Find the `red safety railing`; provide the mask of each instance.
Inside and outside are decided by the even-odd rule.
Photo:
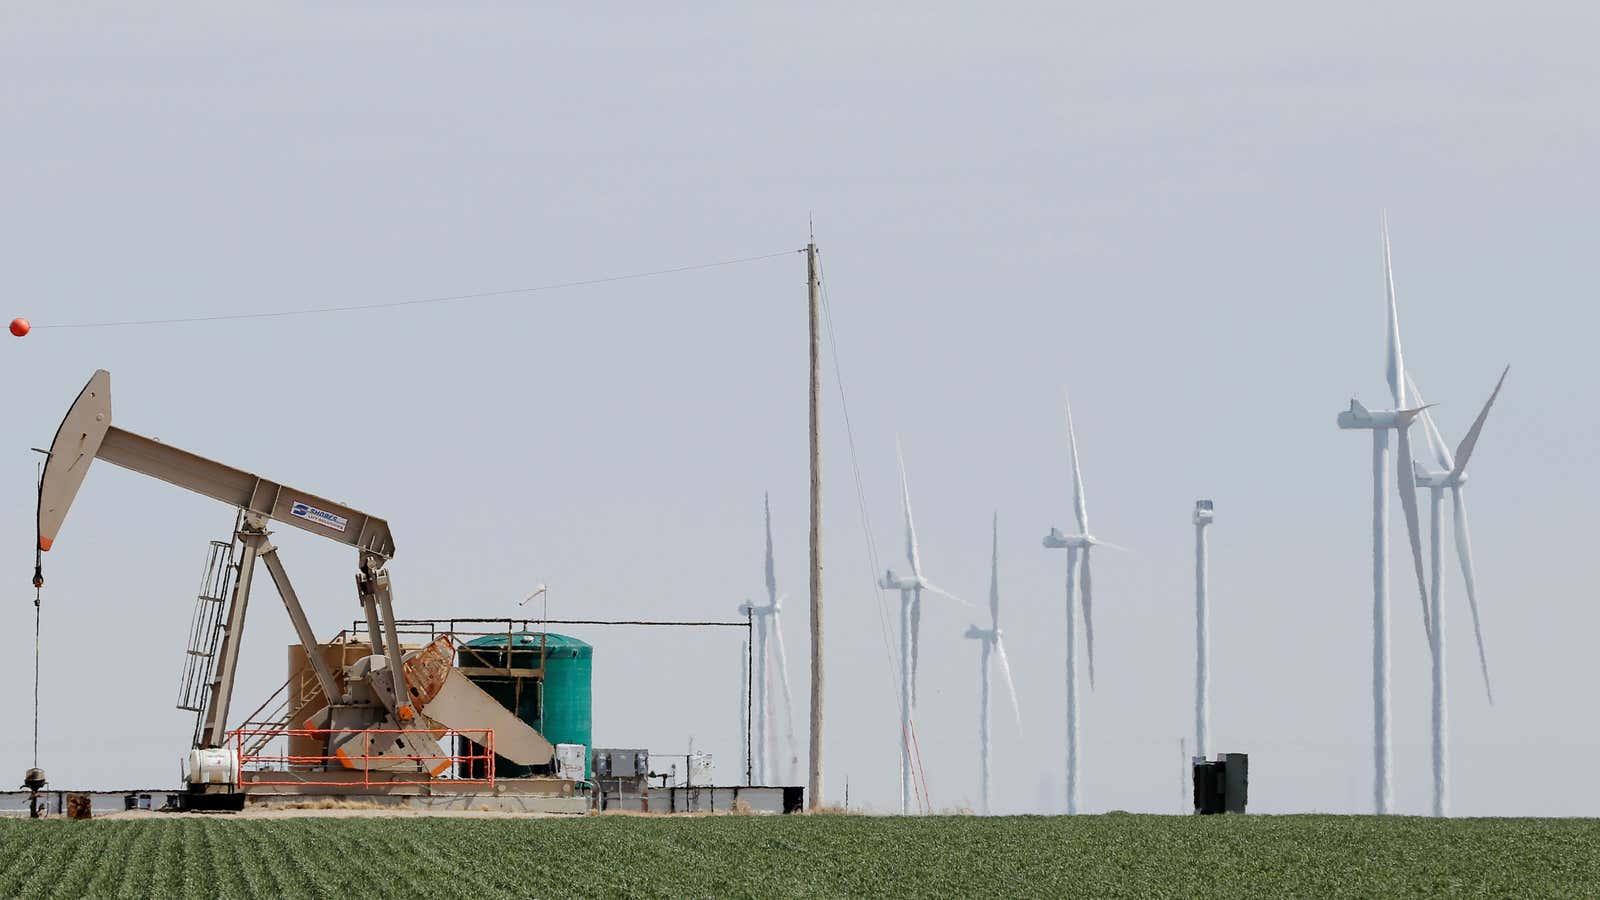
[[[263,728],[241,727],[230,734],[244,783],[256,785],[322,785],[337,786],[376,785],[383,786],[428,784],[447,779],[453,783],[493,785],[495,781],[494,729],[326,729],[271,727]],[[265,752],[276,739],[310,738],[324,748],[336,743],[330,738],[341,738],[332,754],[298,754]],[[373,752],[395,743],[402,752],[412,750],[403,743],[407,737],[425,736],[439,743],[440,753]],[[361,778],[318,780],[306,776],[335,771],[359,773]],[[416,763],[416,772],[372,766],[405,761]],[[464,753],[449,753],[450,746],[467,749]]]

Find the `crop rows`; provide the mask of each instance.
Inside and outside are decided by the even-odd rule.
[[[1600,823],[1588,820],[1440,820],[1346,817],[1165,817],[1116,815],[1078,818],[870,817],[863,816],[522,819],[372,818],[257,818],[175,815],[103,822],[0,820],[0,897],[172,897],[855,896],[872,895],[1189,897],[1194,896],[1367,896],[1411,893],[1495,896],[1589,896],[1600,886]]]

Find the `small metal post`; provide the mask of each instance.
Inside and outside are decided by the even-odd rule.
[[[753,680],[754,629],[753,608],[746,604],[747,632],[746,653],[747,657],[746,672],[747,681],[746,712],[746,784],[753,784],[753,768],[754,764],[752,739],[754,695]]]

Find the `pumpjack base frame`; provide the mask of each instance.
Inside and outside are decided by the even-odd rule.
[[[449,778],[422,784],[383,784],[377,773],[289,772],[269,772],[272,784],[251,783],[252,772],[244,772],[241,796],[250,807],[290,807],[317,799],[334,799],[383,807],[443,810],[479,810],[584,815],[593,803],[586,790],[580,790],[578,782],[550,777],[498,779],[491,786],[478,781],[455,784]],[[327,784],[348,776],[350,784]],[[292,783],[298,774],[310,783]]]

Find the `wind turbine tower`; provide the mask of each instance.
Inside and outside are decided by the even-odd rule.
[[[1053,526],[1042,542],[1046,549],[1067,549],[1066,600],[1067,775],[1067,813],[1076,815],[1081,805],[1081,796],[1076,641],[1078,606],[1075,590],[1075,574],[1082,594],[1082,611],[1085,628],[1090,688],[1094,687],[1094,640],[1090,562],[1090,548],[1105,543],[1090,534],[1084,492],[1084,488],[1069,399],[1064,397],[1074,495],[1074,510],[1078,533],[1068,535]]]
[[[768,601],[766,605],[755,605],[748,600],[738,608],[741,614],[754,617],[756,624],[756,639],[754,681],[755,728],[753,765],[758,784],[772,784],[775,778],[786,780],[792,777],[792,765],[798,761],[793,725],[792,696],[788,675],[781,623],[782,596],[777,593],[771,524],[770,499],[764,496],[766,531],[765,573]],[[780,744],[772,726],[771,707],[771,682],[768,669],[769,661],[776,663],[784,703],[785,731],[788,765],[780,772],[775,772],[769,764],[775,756],[785,759],[784,746]],[[776,659],[771,661],[768,650],[768,635],[770,625]]]
[[[1442,564],[1441,543],[1443,494],[1447,489],[1451,492],[1457,554],[1469,601],[1485,690],[1491,705],[1493,700],[1478,608],[1464,495],[1466,468],[1489,412],[1509,370],[1507,366],[1478,416],[1452,456],[1429,411],[1422,414],[1426,441],[1439,468],[1415,464],[1416,483],[1430,490],[1430,588],[1432,672],[1432,708],[1433,816],[1440,817],[1449,815],[1449,780],[1445,612],[1442,600]],[[1408,383],[1417,402],[1422,404],[1421,395],[1408,372]]]
[[[905,577],[897,575],[893,569],[887,570],[878,582],[881,589],[899,591],[901,600],[901,631],[900,652],[901,674],[901,814],[910,813],[913,800],[912,728],[915,720],[918,649],[920,628],[920,602],[924,591],[948,598],[966,607],[971,605],[928,581],[923,574],[910,499],[904,459],[897,442],[897,454],[900,469],[906,536],[906,552],[912,575]]]
[[[993,527],[993,551],[991,573],[990,598],[991,625],[987,630],[970,625],[965,634],[966,638],[981,641],[979,731],[981,814],[988,815],[992,808],[990,685],[991,655],[997,658],[1007,686],[1019,731],[1021,727],[1020,710],[999,624],[998,543],[998,521],[996,512]]]
[[[1208,579],[1208,546],[1206,530],[1213,520],[1214,508],[1212,500],[1198,500],[1193,515],[1196,534],[1196,559],[1195,566],[1196,588],[1196,686],[1195,709],[1196,753],[1202,760],[1209,757],[1209,636]]]
[[[1348,409],[1340,413],[1336,421],[1340,429],[1373,431],[1373,588],[1374,807],[1377,814],[1389,814],[1392,804],[1392,772],[1391,718],[1389,709],[1390,645],[1388,581],[1388,501],[1389,430],[1397,432],[1399,448],[1397,478],[1416,573],[1426,635],[1431,642],[1432,627],[1422,563],[1414,475],[1408,429],[1423,409],[1406,407],[1407,398],[1386,218],[1382,227],[1387,304],[1387,337],[1386,374],[1394,406],[1389,410],[1370,410],[1353,398]]]
[[[751,767],[755,784],[769,784],[767,765],[768,757],[768,701],[770,694],[767,683],[767,636],[769,609],[747,600],[737,608],[740,614],[753,618],[755,623],[754,648],[751,654],[753,663],[751,697],[754,706]]]

